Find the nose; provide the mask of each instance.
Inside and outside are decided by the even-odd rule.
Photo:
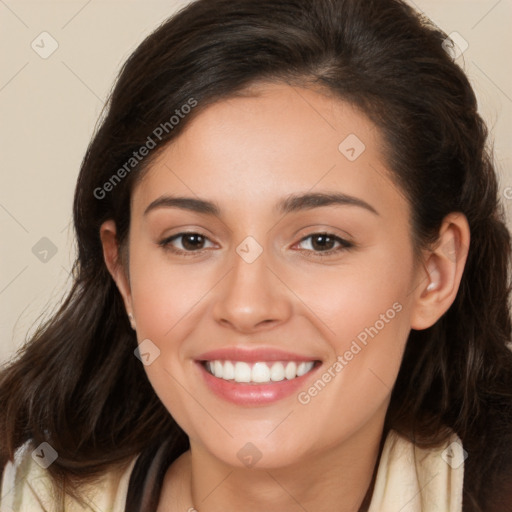
[[[238,332],[247,334],[268,329],[286,322],[292,314],[292,294],[278,274],[275,269],[270,268],[265,249],[256,260],[250,263],[245,260],[237,254],[235,254],[232,268],[219,287],[213,310],[214,317],[217,322]]]

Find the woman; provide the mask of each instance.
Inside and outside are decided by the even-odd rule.
[[[486,148],[486,129],[467,78],[446,51],[446,36],[399,0],[318,0],[197,0],[160,27],[140,45],[122,69],[104,118],[86,153],[76,187],[74,217],[78,246],[74,286],[57,314],[38,330],[19,356],[0,376],[2,505],[17,510],[215,511],[219,510],[456,511],[506,511],[512,502],[512,355],[510,351],[509,276],[510,236],[504,224],[492,159]]]

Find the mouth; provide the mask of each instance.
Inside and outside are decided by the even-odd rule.
[[[255,384],[267,384],[280,382],[286,380],[290,381],[306,375],[322,362],[317,360],[305,361],[259,361],[253,362],[226,360],[218,360],[200,361],[200,363],[209,374],[219,379],[236,383]]]
[[[264,347],[250,350],[242,347],[231,347],[204,353],[196,358],[195,362],[207,390],[216,397],[240,406],[264,406],[299,393],[301,389],[305,389],[313,379],[322,365],[322,361],[310,356],[295,354],[268,347]]]

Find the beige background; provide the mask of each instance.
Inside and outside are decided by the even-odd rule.
[[[10,357],[21,344],[47,306],[56,304],[70,285],[69,270],[75,256],[70,225],[73,191],[80,163],[107,94],[122,63],[148,33],[187,1],[128,1],[110,0],[48,1],[0,0],[0,120],[1,179],[0,184],[0,222],[2,239],[0,255],[0,363]],[[511,36],[512,0],[415,0],[414,4],[447,33],[458,32],[470,46],[457,61],[464,67],[477,93],[482,114],[488,122],[493,137],[503,199],[512,226],[512,103]],[[58,44],[58,48],[49,56],[44,54]]]

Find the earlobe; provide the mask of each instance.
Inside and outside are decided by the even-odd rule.
[[[132,313],[128,313],[129,320],[132,328],[134,330],[136,330],[136,325],[134,317]]]
[[[115,221],[111,220],[107,220],[100,226],[100,237],[103,249],[104,260],[107,268],[118,288],[121,294],[127,311],[130,312],[133,310],[130,286],[127,276],[127,271],[124,267],[120,257],[118,239],[117,241]],[[135,327],[135,322],[131,316],[130,321],[134,329]]]

